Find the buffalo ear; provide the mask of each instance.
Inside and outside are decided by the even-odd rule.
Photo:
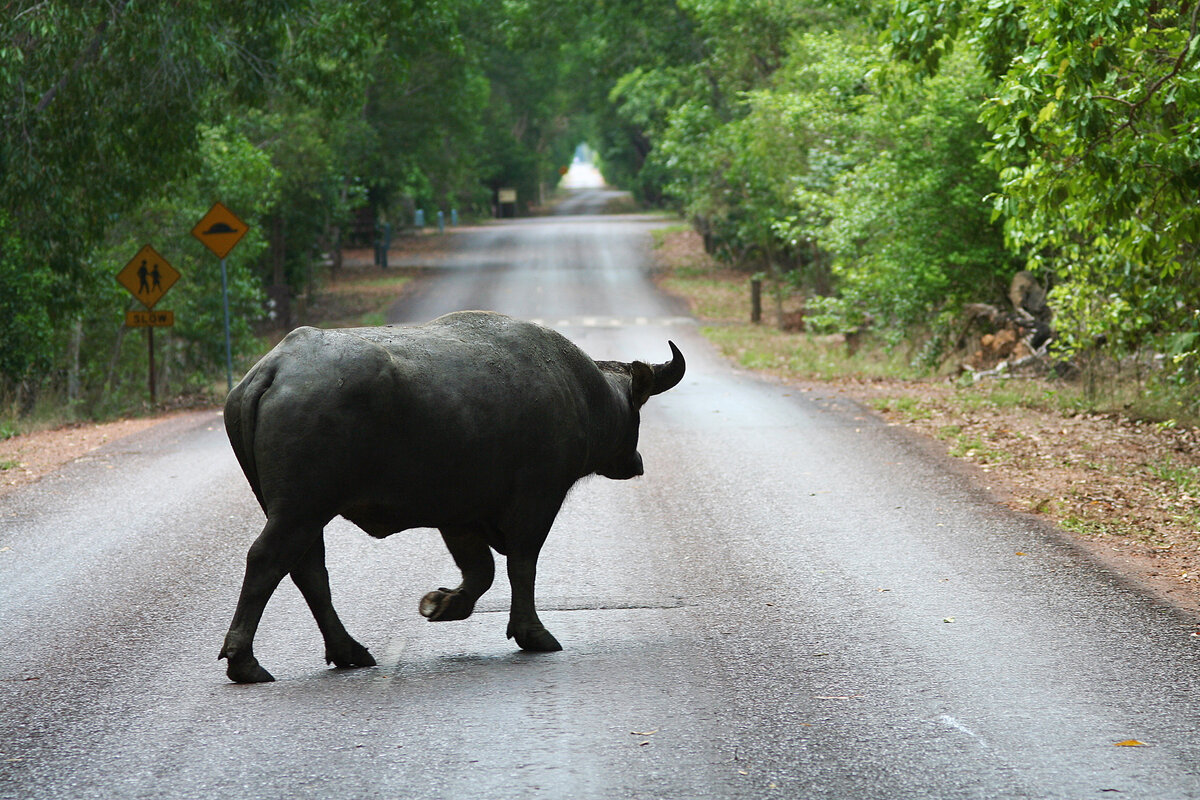
[[[652,367],[640,361],[634,361],[629,365],[632,379],[632,395],[635,407],[639,408],[645,404],[654,392],[656,377]]]

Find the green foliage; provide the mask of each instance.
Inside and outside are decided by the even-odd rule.
[[[920,328],[945,329],[965,302],[1006,304],[1005,287],[1018,268],[1029,268],[1051,285],[1061,354],[1069,356],[1104,342],[1117,356],[1153,350],[1166,354],[1167,374],[1182,388],[1200,379],[1200,79],[1199,5],[1128,0],[1075,3],[1058,0],[896,0],[886,5],[681,0],[661,17],[677,44],[636,55],[614,45],[608,65],[620,65],[611,83],[609,141],[629,143],[614,161],[644,197],[655,197],[655,188],[693,219],[712,250],[809,294],[810,323],[834,331],[871,321],[895,341]],[[940,360],[947,338],[927,346],[930,363]]]
[[[889,74],[881,57],[866,46],[848,47],[828,38],[808,45],[807,52],[819,55],[791,83],[801,104],[792,117],[810,121],[810,163],[815,166],[797,188],[794,197],[795,212],[779,223],[792,240],[810,238],[831,255],[838,296],[852,314],[870,318],[890,331],[903,332],[974,300],[1000,301],[1017,264],[1005,249],[1000,227],[990,220],[983,198],[997,188],[994,172],[980,163],[986,133],[977,120],[978,103],[987,82],[966,56],[951,55],[952,68],[924,82]],[[836,90],[847,85],[857,87],[849,95]]]
[[[398,206],[404,198],[423,208],[433,204],[444,208],[477,201],[476,148],[482,140],[482,120],[490,87],[476,59],[483,55],[470,46],[463,27],[474,22],[470,17],[475,3],[422,3],[401,23],[389,28],[385,43],[370,67],[358,110],[367,126],[357,144],[366,145],[349,159],[348,173],[357,177],[369,192],[373,205],[394,224],[412,224],[411,216],[404,218]]]
[[[239,175],[242,192],[259,186],[260,197],[248,198],[243,208],[258,210],[264,200],[268,203],[258,228],[270,241],[270,250],[259,266],[265,284],[286,284],[299,294],[313,283],[312,269],[330,228],[348,218],[352,205],[362,202],[363,193],[345,185],[343,162],[334,149],[335,132],[327,119],[307,108],[286,106],[279,110],[248,110],[236,124],[240,143],[263,142],[262,148],[242,155],[256,163]]]
[[[542,2],[490,4],[475,0],[281,0],[246,5],[223,0],[75,3],[59,0],[16,0],[0,19],[0,394],[29,408],[40,396],[61,397],[83,414],[129,407],[143,396],[145,349],[121,324],[132,299],[111,279],[139,247],[150,242],[184,275],[160,307],[175,311],[176,326],[155,332],[159,375],[170,392],[205,386],[224,369],[219,263],[187,233],[214,200],[222,200],[252,227],[227,260],[236,356],[250,357],[257,347],[252,328],[264,318],[263,286],[285,284],[294,293],[305,293],[321,280],[322,263],[356,208],[366,203],[396,226],[410,222],[412,207],[487,211],[496,185],[516,185],[531,199],[576,141],[564,143],[561,49],[576,19],[563,9],[553,29],[538,18]]]
[[[217,107],[259,98],[276,78],[288,38],[319,16],[325,5],[315,2],[257,4],[247,7],[215,0],[181,5],[171,2],[72,3],[50,0],[11,3],[0,21],[0,190],[27,247],[52,271],[76,277],[86,266],[89,251],[103,238],[114,215],[127,214],[143,198],[194,164],[199,124],[211,118]],[[58,305],[67,310],[82,302],[81,295],[66,292]]]
[[[1078,347],[1100,333],[1131,349],[1194,324],[1192,311],[1200,304],[1200,246],[1200,133],[1196,111],[1200,109],[1200,57],[1196,34],[1196,11],[1166,10],[1147,2],[1107,2],[1075,6],[1053,3],[1028,3],[1024,14],[1031,34],[1030,48],[1012,63],[997,93],[985,107],[984,118],[994,133],[990,161],[1000,169],[1004,187],[994,202],[1014,247],[1030,254],[1031,266],[1054,272],[1062,280],[1056,294],[1060,300],[1073,300],[1063,309],[1070,345]]]
[[[523,202],[537,199],[585,137],[597,149],[605,173],[650,203],[670,204],[693,220],[710,249],[746,271],[766,274],[779,311],[787,294],[805,294],[809,325],[832,332],[875,325],[886,342],[946,327],[966,302],[1004,303],[1007,281],[1023,265],[1051,284],[1063,354],[1091,352],[1101,340],[1117,353],[1162,353],[1161,383],[1195,406],[1200,368],[1200,4],[1126,0],[891,0],[606,0],[602,4],[536,0],[274,0],[270,3],[14,0],[0,19],[0,392],[62,394],[81,404],[129,402],[142,356],[120,324],[129,300],[111,278],[140,245],[151,242],[185,274],[170,296],[178,327],[161,335],[165,380],[175,389],[203,384],[221,369],[217,264],[186,233],[211,202],[220,198],[254,227],[229,261],[239,355],[250,356],[264,286],[283,284],[300,294],[321,283],[323,259],[361,206],[400,227],[415,208],[488,212],[499,187],[516,187]],[[948,338],[926,344],[924,360],[940,361]]]
[[[1010,249],[1027,259],[1029,268],[1054,278],[1062,350],[1070,355],[1105,340],[1120,353],[1152,348],[1174,354],[1170,366],[1185,382],[1196,380],[1195,338],[1200,295],[1198,270],[1200,222],[1200,48],[1197,4],[1123,0],[1082,3],[1042,0],[1028,2],[897,0],[889,39],[897,56],[935,71],[942,55],[956,44],[973,43],[987,72],[998,79],[980,108],[991,137],[985,161],[999,173],[1000,185],[992,200],[993,213],[1004,225]]]
[[[46,269],[26,270],[26,253],[20,240],[12,229],[11,217],[0,208],[0,342],[0,380],[21,381],[31,372],[46,369],[52,360],[52,322],[46,310],[56,302],[56,294],[66,288]]]
[[[132,213],[114,221],[103,244],[95,252],[97,282],[89,290],[90,301],[79,318],[84,332],[81,345],[81,382],[87,389],[82,399],[86,409],[109,413],[132,403],[144,394],[146,349],[141,335],[131,336],[123,328],[125,310],[140,307],[112,277],[144,244],[151,243],[182,275],[156,308],[175,311],[176,326],[156,332],[156,361],[179,390],[203,388],[211,377],[222,373],[224,364],[223,313],[219,260],[188,233],[218,197],[251,227],[249,232],[226,258],[234,349],[236,353],[252,352],[257,345],[251,325],[261,314],[261,285],[252,266],[267,247],[261,220],[277,199],[280,181],[267,153],[254,146],[247,137],[224,125],[201,126],[197,168],[165,186],[162,195],[146,199]]]
[[[992,221],[983,198],[999,189],[995,171],[981,162],[988,133],[978,120],[980,102],[991,82],[969,54],[952,55],[953,69],[925,80],[894,67],[868,31],[868,25],[842,13],[838,31],[829,30],[827,11],[792,6],[787,43],[754,82],[743,70],[738,102],[715,105],[709,92],[685,89],[687,70],[632,70],[615,88],[627,116],[659,136],[645,163],[666,175],[665,191],[705,233],[712,250],[771,277],[776,296],[799,290],[807,294],[819,328],[844,331],[874,321],[893,339],[971,300],[1000,300],[1018,262],[1006,251],[1000,223]],[[718,31],[724,26],[711,20],[700,29]]]

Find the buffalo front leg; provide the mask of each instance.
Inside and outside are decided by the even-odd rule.
[[[267,602],[282,579],[321,537],[323,526],[304,526],[285,523],[269,517],[263,531],[251,546],[247,554],[245,574],[234,617],[218,658],[228,660],[227,676],[237,683],[265,682],[274,680],[273,676],[260,666],[253,654],[253,640]]]
[[[462,583],[455,589],[440,588],[424,595],[419,604],[419,613],[431,621],[449,621],[465,619],[470,616],[478,599],[490,588],[494,579],[494,560],[483,530],[476,528],[442,528],[441,533],[444,541],[462,574]]]
[[[537,559],[538,555],[536,550],[531,554],[514,552],[508,556],[507,566],[512,592],[512,597],[507,637],[514,640],[524,651],[549,652],[562,650],[562,646],[542,624],[537,614],[535,604],[535,590]]]
[[[293,581],[300,590],[314,616],[324,640],[326,663],[342,668],[375,666],[376,662],[367,649],[352,638],[345,629],[332,604],[328,573],[325,563],[325,552],[323,536],[319,536],[290,573]]]

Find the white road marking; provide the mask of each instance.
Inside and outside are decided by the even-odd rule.
[[[943,715],[938,719],[942,724],[966,734],[974,739],[983,747],[988,747],[987,743],[983,740],[974,732],[965,726],[952,716],[947,715]]]
[[[584,316],[580,317],[551,319],[543,318],[527,318],[529,322],[552,328],[575,327],[600,328],[614,328],[656,326],[672,326],[695,325],[695,320],[690,317],[664,317],[658,318],[640,317],[630,318]]]

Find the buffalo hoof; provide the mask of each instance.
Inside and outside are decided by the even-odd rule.
[[[468,618],[474,610],[474,603],[459,591],[442,588],[425,594],[419,604],[419,613],[431,621],[454,621]]]
[[[554,652],[563,650],[561,645],[551,633],[540,625],[534,628],[516,629],[510,625],[507,634],[508,638],[514,639],[521,649],[534,652]]]
[[[327,647],[326,652],[326,664],[332,664],[338,668],[371,667],[378,664],[366,648],[351,638],[346,645],[335,650]]]
[[[276,679],[260,665],[256,659],[251,658],[247,660],[231,660],[227,667],[227,675],[230,680],[236,683],[249,683],[272,682]]]

